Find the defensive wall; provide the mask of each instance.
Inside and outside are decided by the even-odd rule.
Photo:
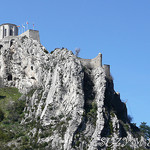
[[[30,29],[20,35],[18,36],[27,36],[28,38],[32,38],[34,40],[38,40],[36,41],[40,42],[39,31],[37,30],[32,30]]]
[[[100,53],[99,52],[98,56],[92,59],[85,59],[79,58],[81,62],[83,65],[84,66],[88,67],[89,68],[93,68],[102,67],[102,54]]]
[[[14,24],[6,23],[5,24],[1,24],[0,27],[0,41],[3,42],[8,43],[13,39],[14,39],[19,36],[27,36],[28,38],[32,38],[34,40],[38,40],[36,41],[40,42],[39,31],[35,30],[32,30],[30,29],[26,31],[20,35],[18,35],[18,26]]]
[[[27,36],[28,38],[32,38],[32,39],[37,41],[40,42],[39,31],[37,30],[32,30],[30,29],[19,35],[18,34],[18,27],[14,24],[7,23],[5,24],[0,25],[0,50],[3,46],[3,44],[5,44],[5,48],[10,47],[12,47],[10,46],[14,44],[13,43],[18,36]],[[102,55],[100,52],[95,58],[91,59],[85,59],[79,58],[77,59],[81,59],[80,60],[83,65],[84,66],[90,68],[99,68],[97,67],[103,68],[107,77],[111,76],[110,75],[110,65],[102,65]]]
[[[102,65],[102,54],[100,53],[99,52],[98,56],[94,57],[96,58],[90,59],[85,59],[79,58],[80,62],[81,60],[82,65],[88,68],[99,68],[97,67],[103,68],[106,75],[108,78],[110,75],[110,65],[105,65],[107,64]]]

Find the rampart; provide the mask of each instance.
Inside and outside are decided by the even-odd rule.
[[[36,41],[40,42],[39,31],[37,30],[30,30],[32,29],[28,30],[20,35],[18,36],[27,36],[28,38],[32,38],[34,40],[38,40]]]
[[[13,43],[16,38],[17,40],[17,36],[10,36],[6,37],[0,40],[0,50],[4,45],[5,47],[6,48],[12,47],[11,46]]]
[[[85,59],[79,58],[83,66],[84,66],[88,68],[99,68],[97,67],[103,68],[105,73],[107,77],[110,77],[110,65],[105,65],[107,64],[102,65],[102,54],[100,53],[99,52],[98,56],[92,59]]]
[[[83,65],[84,66],[91,68],[103,67],[102,66],[102,54],[100,53],[99,52],[98,56],[92,59],[85,59],[79,58],[81,62]]]
[[[104,64],[103,66],[106,76],[109,77],[110,75],[110,65],[108,65]]]

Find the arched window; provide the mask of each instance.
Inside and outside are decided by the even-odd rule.
[[[10,36],[13,36],[13,31],[11,27],[10,32]]]
[[[10,73],[7,78],[9,80],[7,81],[12,81],[12,75]]]
[[[7,29],[5,29],[4,32],[4,36],[8,35],[7,34]]]

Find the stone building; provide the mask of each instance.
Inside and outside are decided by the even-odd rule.
[[[19,37],[21,37],[25,36],[32,39],[37,41],[40,42],[39,31],[35,30],[32,30],[30,29],[19,35],[18,34],[18,29],[17,25],[8,23],[7,23],[0,25],[0,51],[2,47],[3,49],[3,45],[5,45],[5,48],[8,48],[12,46],[14,41]],[[79,58],[83,66],[90,68],[96,68],[100,67],[103,68],[107,77],[110,77],[110,65],[102,65],[102,54],[100,53],[99,52],[98,56],[92,59],[85,59]],[[2,85],[1,78],[0,80],[0,84]]]
[[[0,26],[0,40],[6,37],[11,36],[18,36],[18,29],[17,25],[8,23],[6,23],[1,25]]]
[[[19,35],[18,34],[18,29],[17,25],[8,23],[4,23],[6,24],[1,24],[0,27],[0,40],[7,41],[9,41],[9,44],[11,40],[17,38],[19,36],[27,36],[28,38],[32,38],[32,39],[37,41],[40,42],[39,31],[37,30],[32,30],[30,29]],[[1,49],[1,44],[0,47]]]
[[[35,30],[32,30],[30,29],[20,35],[21,36],[28,36],[26,37],[31,38],[38,41],[39,42],[40,42],[39,31]]]

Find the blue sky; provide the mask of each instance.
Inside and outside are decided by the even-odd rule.
[[[5,23],[13,23],[19,25],[25,24],[27,20],[29,22],[29,26],[31,29],[34,22],[35,26],[35,29],[39,30],[40,34],[41,42],[49,51],[63,47],[73,51],[77,47],[81,48],[80,57],[85,58],[93,58],[97,56],[100,51],[103,55],[103,63],[111,65],[111,73],[114,79],[115,90],[121,93],[121,98],[123,101],[127,101],[128,112],[133,118],[133,122],[137,123],[137,125],[144,121],[150,125],[149,115],[150,113],[150,87],[150,66],[149,68],[150,60],[150,0],[83,0],[28,0],[24,1],[16,0],[10,0],[6,1],[1,1],[0,18],[0,24]]]

